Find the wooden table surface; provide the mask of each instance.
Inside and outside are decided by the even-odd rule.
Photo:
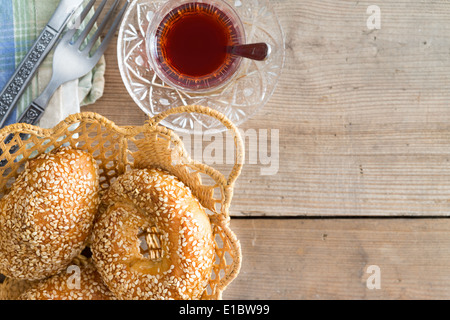
[[[240,128],[245,132],[250,129],[278,132],[277,149],[272,150],[279,161],[277,173],[269,175],[261,175],[263,164],[259,161],[255,164],[247,158],[237,183],[231,209],[231,226],[242,244],[243,262],[239,275],[224,293],[224,299],[450,299],[450,201],[450,19],[450,2],[442,0],[413,2],[402,0],[355,1],[308,0],[271,0],[285,34],[286,62],[277,87],[267,105]],[[134,103],[123,84],[117,65],[115,42],[106,53],[106,83],[103,97],[94,105],[83,107],[83,111],[95,111],[122,125],[141,125],[148,118]],[[373,16],[366,9],[375,4],[380,10],[380,16]],[[380,17],[380,29],[370,29],[371,19]],[[255,145],[246,143],[247,154],[255,153]]]

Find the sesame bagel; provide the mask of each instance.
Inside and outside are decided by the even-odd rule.
[[[185,185],[175,177],[159,169],[135,169],[128,172],[118,178],[110,187],[102,200],[100,215],[94,226],[91,249],[94,262],[105,283],[119,299],[199,299],[207,286],[215,256],[213,235],[209,219],[200,203]],[[153,259],[141,254],[139,234],[155,227],[160,235],[160,257]]]
[[[27,162],[24,170],[18,177],[7,194],[0,201],[0,273],[15,279],[39,280],[57,273],[63,269],[81,252],[92,229],[94,218],[98,208],[99,200],[99,184],[97,163],[89,153],[67,147],[63,147],[54,152],[45,154]]]
[[[116,300],[115,297],[103,282],[91,260],[88,259],[84,261],[74,261],[64,270],[57,274],[45,279],[31,282],[21,293],[16,300]]]

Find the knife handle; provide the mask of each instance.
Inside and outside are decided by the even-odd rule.
[[[40,119],[44,113],[45,109],[46,108],[43,108],[35,102],[33,101],[23,113],[18,120],[18,123],[24,123],[32,125],[35,125]]]
[[[48,26],[46,26],[33,45],[32,49],[28,53],[22,61],[9,81],[0,93],[0,129],[4,126],[6,120],[15,107],[23,92],[29,83],[41,63],[51,50],[58,37],[58,31]]]

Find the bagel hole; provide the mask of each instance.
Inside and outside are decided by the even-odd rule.
[[[84,256],[84,257],[88,258],[92,257],[92,252],[90,248],[91,247],[85,247],[82,251],[80,255]]]
[[[162,252],[161,239],[162,235],[156,227],[152,226],[144,230],[139,228],[138,238],[140,242],[139,246],[140,248],[140,252],[144,258],[154,261],[161,260],[162,256]]]
[[[3,274],[0,274],[0,284],[4,282],[6,278]]]

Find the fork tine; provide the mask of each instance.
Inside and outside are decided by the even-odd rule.
[[[96,0],[91,0],[86,6],[83,10],[78,17],[76,17],[77,22],[79,22],[81,23],[86,17],[88,13],[93,6],[95,4]],[[70,41],[76,32],[78,27],[76,24],[72,29],[68,30],[64,36],[64,39],[68,41]]]
[[[106,4],[107,0],[103,0],[102,2],[95,11],[94,15],[91,18],[87,24],[82,32],[77,39],[74,45],[77,47],[80,47],[82,43],[88,35],[95,23],[97,21],[100,14],[104,8],[105,4]]]
[[[100,46],[99,47],[92,56],[92,59],[100,59],[101,55],[103,55],[105,51],[112,39],[124,15],[129,4],[129,0],[127,0],[127,1],[115,19],[108,32],[104,38]]]
[[[120,1],[121,0],[116,0],[110,9],[95,33],[91,38],[86,46],[83,50],[91,51],[91,50],[95,43],[98,39],[108,23],[116,8]]]

